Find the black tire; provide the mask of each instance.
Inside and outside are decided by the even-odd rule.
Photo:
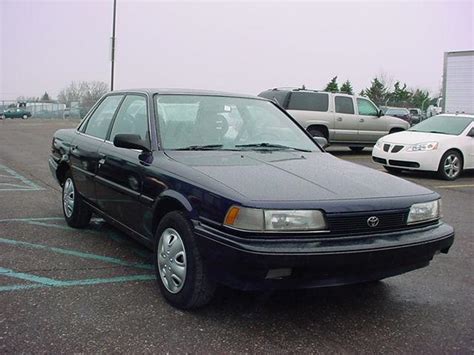
[[[92,211],[85,203],[80,195],[77,191],[74,181],[71,176],[70,172],[66,172],[65,179],[62,188],[62,201],[63,213],[66,221],[68,225],[74,228],[82,228],[86,227],[89,223],[92,215]],[[72,208],[67,208],[68,205],[66,201],[68,195],[73,202]],[[71,189],[71,185],[72,183],[72,191]]]
[[[316,137],[322,137],[327,138],[322,131],[316,128],[311,128],[309,129],[308,130],[308,131],[312,137],[318,136]]]
[[[160,222],[155,235],[154,252],[154,260],[156,276],[159,287],[162,294],[169,304],[177,308],[184,309],[190,309],[202,307],[210,302],[213,297],[215,291],[216,285],[209,277],[207,271],[197,247],[191,224],[189,220],[182,211],[174,211],[165,215]],[[175,275],[171,269],[173,264],[178,264],[178,256],[172,254],[173,242],[167,243],[165,239],[172,240],[173,236],[169,236],[170,230],[177,233],[179,241],[183,245],[184,257],[180,262],[184,262],[185,277],[183,283],[175,283],[170,286],[166,285],[167,274],[170,279]],[[175,288],[173,292],[169,289]],[[162,252],[160,257],[158,252]]]
[[[388,166],[385,166],[384,164],[384,169],[388,172],[395,175],[398,174],[400,174],[402,170],[401,169]]]
[[[356,146],[350,146],[349,148],[354,152],[360,152],[366,147]]]
[[[441,179],[447,180],[451,181],[456,179],[462,174],[463,168],[463,160],[461,155],[458,151],[454,150],[448,150],[442,157],[439,164],[438,169],[438,174]],[[446,168],[449,164],[450,168]]]

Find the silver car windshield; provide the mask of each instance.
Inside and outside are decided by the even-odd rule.
[[[472,118],[463,116],[451,116],[437,115],[439,116],[434,116],[410,128],[409,131],[413,131],[431,133],[438,133],[452,135],[458,135],[462,133],[473,120]]]
[[[172,150],[290,150],[314,152],[320,152],[319,147],[295,123],[273,104],[264,100],[248,98],[196,95],[156,95],[156,105],[158,116],[158,125],[162,148]]]

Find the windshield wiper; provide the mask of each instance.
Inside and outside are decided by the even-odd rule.
[[[221,148],[224,146],[221,144],[213,144],[211,145],[192,145],[187,147],[177,148],[174,150],[212,150]]]
[[[311,150],[302,149],[278,144],[275,144],[263,142],[261,143],[245,144],[235,145],[235,147],[248,148],[269,148],[286,149],[299,151],[306,152],[311,152]]]

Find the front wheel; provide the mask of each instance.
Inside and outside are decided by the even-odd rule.
[[[158,283],[161,292],[165,299],[172,305],[181,309],[189,309],[201,307],[209,303],[213,296],[215,289],[215,283],[210,279],[196,244],[195,238],[190,221],[186,217],[181,211],[174,211],[165,215],[159,224],[156,234],[154,248],[155,269]]]
[[[462,158],[459,152],[452,150],[450,150],[443,155],[440,161],[438,169],[438,174],[442,179],[447,180],[453,180],[457,179],[462,172],[463,168],[463,163]]]
[[[74,228],[82,228],[86,227],[89,223],[92,215],[90,208],[86,205],[82,198],[78,193],[71,175],[69,173],[66,175],[66,179],[63,185],[62,197],[63,207],[63,211],[65,219],[68,225]]]

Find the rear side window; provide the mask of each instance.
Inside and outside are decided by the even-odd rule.
[[[323,93],[303,92],[292,92],[290,98],[287,109],[291,110],[295,110],[316,111],[324,112],[328,110],[328,94]]]
[[[275,101],[277,101],[280,106],[285,107],[286,105],[286,100],[288,95],[288,91],[273,90],[269,90],[269,91],[262,92],[259,96]]]
[[[117,108],[121,101],[123,97],[122,95],[113,95],[105,98],[94,112],[88,121],[84,133],[101,139],[105,139],[111,122]]]
[[[350,114],[354,114],[354,106],[352,98],[348,97],[340,96],[336,96],[335,99],[335,109],[337,113]]]

